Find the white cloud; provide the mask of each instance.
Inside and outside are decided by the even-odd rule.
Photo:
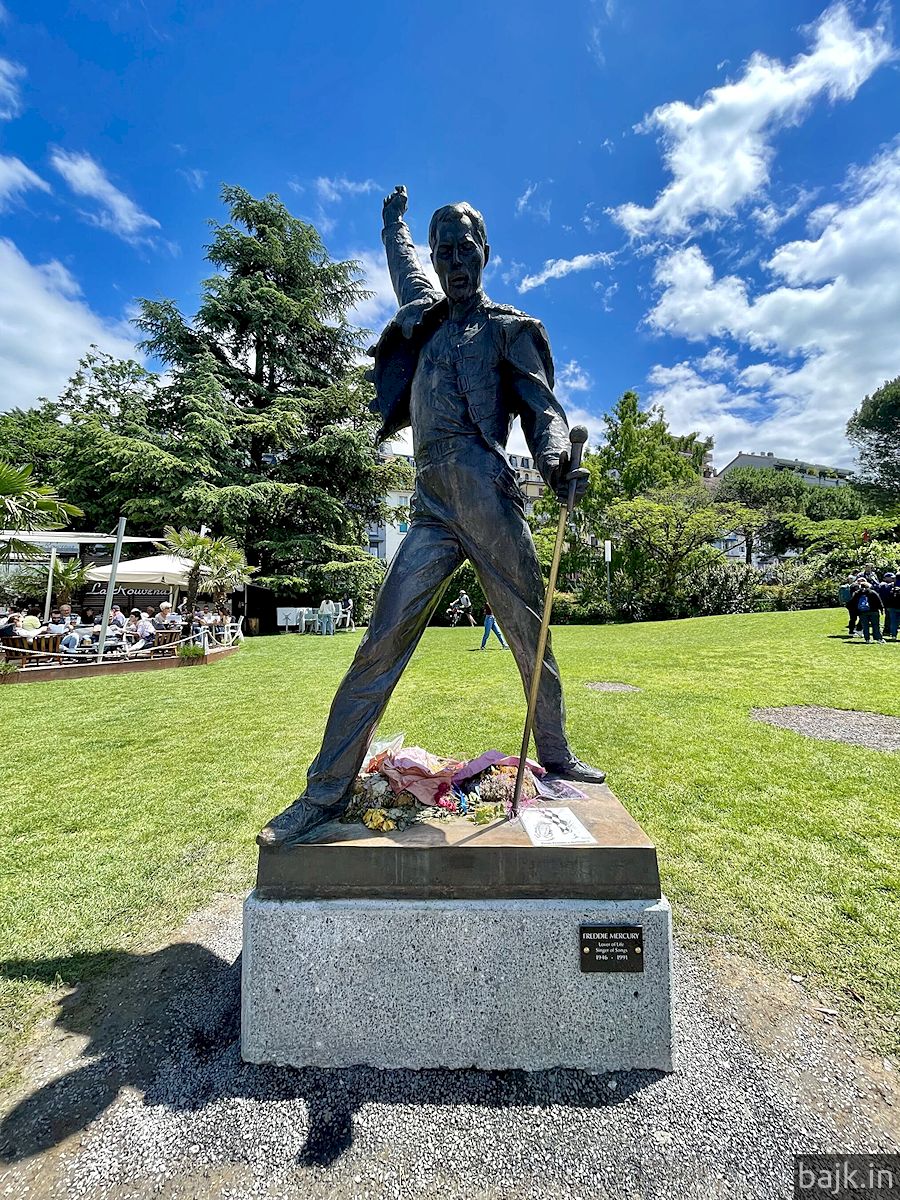
[[[337,178],[319,177],[313,182],[321,203],[335,203],[341,201],[345,195],[359,195],[381,190],[378,183],[370,178],[363,181],[355,181],[342,177]]]
[[[570,259],[557,259],[547,260],[541,270],[535,274],[525,276],[518,284],[518,293],[523,294],[552,280],[562,278],[572,273],[596,268],[602,266],[611,266],[615,257],[612,253],[598,252],[577,255]]]
[[[584,227],[589,233],[595,233],[599,228],[602,222],[604,215],[595,202],[591,201],[586,206],[583,214],[581,220]]]
[[[900,141],[863,169],[851,171],[845,190],[846,200],[820,211],[818,235],[781,244],[765,265],[773,284],[755,294],[747,280],[731,275],[718,278],[697,246],[678,250],[659,261],[655,277],[662,291],[647,321],[654,329],[694,340],[729,338],[760,356],[760,361],[716,383],[730,399],[719,421],[714,403],[702,410],[710,431],[727,435],[729,449],[747,448],[751,429],[755,444],[782,454],[826,462],[847,463],[850,453],[844,438],[845,423],[864,395],[900,371]],[[698,403],[713,396],[707,367],[696,361],[670,378],[658,367],[652,381],[682,427],[685,414],[699,412]],[[733,398],[751,395],[761,406],[744,426],[733,424]]]
[[[673,178],[648,208],[630,202],[613,210],[612,216],[632,237],[650,234],[683,235],[690,230],[693,220],[704,215],[714,219],[733,214],[741,203],[762,193],[769,178],[773,138],[778,129],[801,121],[814,101],[823,95],[833,101],[850,99],[877,68],[895,56],[883,23],[865,29],[855,24],[847,5],[839,3],[826,10],[810,29],[812,48],[788,66],[755,52],[738,79],[710,90],[696,107],[677,100],[656,108],[639,127],[639,131],[660,130],[666,165]]]
[[[78,361],[92,343],[121,357],[136,357],[134,342],[124,321],[107,321],[94,312],[82,297],[78,283],[64,265],[55,260],[42,265],[31,264],[10,240],[0,239],[0,277],[4,281],[0,293],[0,409],[31,405],[40,396],[56,397],[74,370]]]
[[[526,186],[524,192],[515,200],[515,216],[532,215],[546,222],[550,222],[551,200],[540,195],[541,188],[547,184],[551,184],[553,180],[549,180],[544,183],[540,182],[533,183],[529,182]]]
[[[589,375],[576,360],[573,359],[566,363],[558,370],[556,384],[558,393],[562,390],[567,394],[571,392],[588,391],[592,385],[592,381]]]
[[[0,119],[9,120],[18,116],[22,110],[20,83],[26,72],[24,67],[6,58],[0,57]]]
[[[148,230],[160,228],[159,222],[144,212],[126,195],[112,183],[103,169],[90,155],[56,149],[51,152],[51,164],[62,176],[75,194],[96,200],[100,207],[98,212],[84,214],[89,221],[133,244],[149,241]]]
[[[17,158],[13,157],[0,156],[0,211],[4,208],[9,201],[16,198],[24,191],[33,188],[46,192],[52,191],[49,184]]]
[[[208,172],[204,170],[196,168],[180,169],[179,167],[178,172],[185,180],[193,191],[201,191],[204,187]]]
[[[793,203],[780,207],[770,201],[765,202],[751,212],[751,216],[765,236],[770,237],[782,226],[808,208],[817,195],[817,189],[800,188]]]
[[[618,281],[608,285],[600,281],[596,281],[593,285],[594,290],[599,293],[601,303],[604,311],[610,314],[613,310],[613,299],[619,289]]]
[[[603,44],[607,25],[612,21],[616,14],[617,7],[616,0],[593,0],[591,7],[592,11],[592,18],[588,33],[587,49],[599,66],[605,66],[606,58]]]
[[[351,252],[347,257],[360,262],[365,287],[374,294],[359,304],[350,314],[351,324],[371,330],[377,335],[397,311],[398,305],[393,289],[383,249]],[[416,250],[422,268],[436,290],[440,292],[440,285],[431,263],[428,246],[417,245]]]

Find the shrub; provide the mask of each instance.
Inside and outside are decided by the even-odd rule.
[[[821,577],[819,563],[802,559],[791,559],[775,565],[767,570],[761,592],[762,597],[769,601],[772,609],[778,611],[796,610],[835,606],[837,602],[837,583],[833,577]]]
[[[687,573],[679,589],[680,611],[678,615],[695,616],[722,615],[754,611],[757,598],[760,593],[760,578],[758,572],[751,566],[743,562],[731,560],[716,552],[715,557],[711,556],[692,567]]]
[[[583,624],[603,624],[615,621],[615,612],[611,604],[607,601],[605,596],[589,595],[582,593],[572,611],[571,619],[572,623]]]
[[[194,643],[186,643],[178,647],[177,655],[181,659],[191,660],[201,658],[204,656],[205,651],[202,645]]]
[[[551,624],[566,624],[571,623],[577,604],[577,598],[573,593],[562,591],[556,591],[553,598],[553,603],[551,611]]]

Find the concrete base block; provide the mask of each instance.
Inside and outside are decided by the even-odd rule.
[[[242,976],[242,1054],[246,1061],[299,1067],[458,1068],[541,1070],[572,1067],[594,1073],[635,1069],[673,1070],[671,913],[667,899],[614,901],[556,900],[267,900],[252,893],[245,903]],[[643,933],[643,970],[588,973],[581,971],[581,925],[641,926]]]

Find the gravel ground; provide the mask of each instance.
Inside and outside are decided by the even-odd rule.
[[[302,1197],[318,1200],[431,1197],[519,1200],[677,1200],[777,1200],[791,1195],[791,1153],[900,1148],[896,1113],[900,1101],[891,1064],[862,1060],[836,1022],[797,981],[764,982],[747,960],[725,959],[711,971],[696,952],[677,954],[679,1069],[676,1074],[626,1073],[594,1078],[575,1072],[519,1073],[290,1070],[243,1065],[238,1048],[240,909],[237,897],[188,923],[177,942],[128,963],[103,995],[66,1001],[28,1071],[31,1086],[0,1125],[0,1196],[187,1200]],[[385,1037],[390,1036],[390,997],[386,997]],[[126,996],[136,997],[126,1017],[120,1012]]]
[[[900,750],[900,718],[875,713],[810,706],[789,706],[778,708],[752,709],[751,714],[754,719],[794,731],[812,738],[831,741],[838,741],[871,749],[886,751]]]
[[[600,692],[640,692],[642,689],[633,685],[617,682],[590,682],[585,685],[588,689]]]

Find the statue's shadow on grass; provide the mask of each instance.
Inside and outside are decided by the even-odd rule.
[[[236,1096],[265,1104],[296,1100],[305,1101],[308,1115],[308,1137],[296,1160],[302,1165],[326,1166],[336,1161],[353,1142],[353,1115],[365,1104],[509,1107],[562,1105],[600,1108],[614,1105],[665,1077],[653,1071],[618,1073],[614,1091],[606,1078],[568,1069],[541,1072],[456,1070],[296,1069],[246,1064],[240,1058],[240,958],[231,964],[200,944],[178,943],[146,955],[112,952],[48,960],[0,961],[0,973],[8,977],[75,987],[58,1005],[56,1026],[87,1039],[79,1064],[24,1095],[0,1122],[0,1162],[11,1163],[43,1153],[85,1128],[113,1104],[123,1086],[141,1091],[146,1104],[181,1111],[196,1111]]]

